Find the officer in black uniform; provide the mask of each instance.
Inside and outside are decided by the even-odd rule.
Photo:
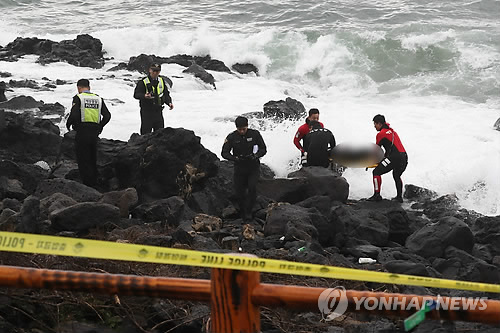
[[[139,100],[140,104],[141,126],[140,131],[141,135],[146,134],[159,129],[164,128],[164,123],[163,112],[164,104],[168,105],[170,110],[173,109],[172,99],[171,98],[166,84],[171,81],[161,76],[160,77],[161,65],[156,63],[150,66],[148,76],[138,81],[134,93],[134,98]]]
[[[72,128],[76,130],[75,143],[76,156],[81,180],[86,186],[95,186],[97,183],[98,172],[97,171],[97,148],[98,136],[102,131],[104,126],[110,121],[111,115],[102,98],[95,94],[90,92],[90,84],[88,79],[80,79],[77,83],[78,94],[74,96],[71,111],[66,124],[68,131]]]
[[[239,115],[235,121],[237,130],[229,134],[225,140],[221,153],[222,157],[230,161],[234,161],[234,175],[233,179],[235,195],[238,201],[241,216],[245,222],[252,220],[252,209],[256,200],[256,187],[260,174],[260,162],[259,158],[265,155],[267,151],[266,146],[258,130],[248,129],[248,119]]]
[[[304,138],[304,149],[307,154],[307,166],[317,166],[328,167],[330,163],[330,159],[331,151],[335,146],[336,144],[334,136],[330,130],[323,128],[321,124],[317,121],[312,121],[309,123],[310,129],[308,134]]]

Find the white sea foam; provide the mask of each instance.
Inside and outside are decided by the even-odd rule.
[[[432,45],[438,44],[438,43],[447,41],[448,39],[452,39],[457,35],[452,29],[445,31],[440,31],[428,34],[412,34],[407,36],[402,39],[402,47],[411,50],[415,50],[419,48],[426,48]]]
[[[115,58],[102,69],[79,68],[61,62],[43,66],[35,63],[36,56],[27,56],[17,62],[0,62],[0,71],[12,72],[14,80],[31,79],[42,82],[42,78],[67,80],[70,84],[58,86],[54,91],[37,91],[21,88],[6,92],[8,97],[25,94],[48,103],[60,102],[69,110],[72,96],[76,93],[75,81],[83,77],[91,79],[92,90],[105,98],[113,118],[101,135],[106,138],[126,140],[140,127],[138,103],[132,96],[135,83],[141,74],[126,71],[106,72],[111,67],[141,53],[169,56],[176,54],[209,55],[224,62],[229,66],[237,62],[249,62],[258,66],[261,76],[210,72],[216,77],[216,90],[185,73],[182,66],[171,64],[163,66],[162,74],[173,77],[174,85],[171,93],[176,108],[164,111],[166,126],[190,128],[199,136],[204,146],[219,155],[225,136],[234,129],[233,123],[219,119],[253,111],[260,111],[265,102],[291,97],[301,101],[307,109],[314,107],[320,108],[322,121],[334,134],[338,142],[374,142],[376,132],[371,121],[375,114],[382,113],[399,134],[408,152],[409,164],[402,181],[425,187],[442,194],[455,193],[464,207],[490,215],[500,215],[500,181],[498,173],[500,165],[500,132],[492,130],[492,125],[499,116],[500,99],[491,94],[481,102],[469,101],[458,93],[475,86],[476,77],[484,77],[490,90],[496,89],[500,80],[498,70],[498,52],[493,48],[473,46],[459,41],[460,35],[451,29],[433,33],[407,34],[401,38],[403,47],[411,51],[437,44],[451,43],[458,58],[452,60],[458,65],[452,74],[439,72],[410,75],[399,74],[389,81],[377,83],[368,74],[381,56],[373,45],[365,45],[368,51],[332,33],[326,33],[314,38],[307,37],[305,33],[269,27],[258,32],[245,34],[239,31],[221,32],[204,23],[198,30],[162,27],[156,32],[137,22],[127,27],[105,28],[91,33],[101,40],[108,56]],[[268,146],[268,154],[261,160],[272,168],[280,178],[297,168],[299,152],[291,143],[296,130],[303,121],[291,122],[251,121],[249,125],[260,129]],[[372,173],[363,169],[348,169],[344,175],[350,184],[350,198],[357,199],[372,195]],[[4,45],[19,36],[34,36],[11,24],[1,23],[0,45]],[[380,32],[352,33],[384,51],[386,42],[390,53],[391,42]],[[63,32],[38,32],[37,37],[55,40],[73,39],[76,35]],[[383,176],[382,194],[386,197],[395,196],[395,186],[389,173]],[[456,83],[464,86],[449,94]],[[399,56],[397,48],[394,55]]]

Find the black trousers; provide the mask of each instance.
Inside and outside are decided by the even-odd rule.
[[[163,113],[161,108],[156,109],[140,109],[141,120],[141,124],[140,133],[141,135],[149,133],[164,128],[164,122]]]
[[[403,184],[401,178],[401,176],[406,169],[408,162],[408,157],[406,152],[402,153],[398,153],[392,154],[388,157],[383,159],[373,171],[373,176],[379,176],[387,173],[392,170],[393,172],[393,178],[395,182],[396,187],[398,196],[402,196],[402,190]]]
[[[251,216],[253,207],[256,201],[256,188],[260,173],[260,164],[253,161],[248,164],[243,166],[235,164],[233,180],[235,196],[237,200],[242,218],[246,218]]]
[[[75,145],[76,155],[81,181],[86,185],[91,187],[96,185],[98,176],[97,165],[97,151],[98,133],[96,129],[85,129],[78,130],[75,137]]]

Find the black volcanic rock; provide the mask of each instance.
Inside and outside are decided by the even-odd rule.
[[[44,39],[34,38],[26,38],[18,37],[12,42],[8,44],[2,49],[3,53],[0,60],[7,61],[17,61],[19,57],[30,54],[40,55],[45,54],[50,52],[53,44],[56,44],[56,42]]]
[[[24,188],[22,183],[17,179],[11,179],[4,176],[0,176],[0,198],[10,198],[22,200],[28,196],[27,192]]]
[[[458,212],[460,208],[458,204],[458,198],[453,194],[450,195],[445,195],[437,198],[433,200],[426,200],[422,205],[414,208],[423,209],[424,214],[429,218],[438,219],[442,217],[449,216],[453,216],[460,217]]]
[[[267,118],[285,119],[294,120],[298,120],[302,118],[306,115],[306,110],[302,103],[292,98],[288,97],[284,100],[274,101],[270,101],[264,104],[264,117]]]
[[[280,235],[285,236],[285,239],[291,240],[298,239],[307,241],[316,240],[318,239],[318,230],[313,225],[311,215],[307,208],[298,207],[294,205],[283,204],[281,205],[277,205],[271,208],[268,212],[264,229],[265,236]]]
[[[475,221],[472,229],[474,233],[475,242],[486,245],[492,256],[500,256],[500,216],[495,217],[480,217]]]
[[[68,179],[78,173],[74,156],[74,131],[67,133],[63,141],[58,165],[50,171],[43,169],[43,163],[31,164],[38,156],[50,161],[58,149],[57,144],[42,148],[35,133],[46,131],[56,135],[50,122],[40,123],[31,115],[7,113],[7,130],[20,124],[10,135],[21,139],[5,143],[4,131],[0,130],[0,231],[19,231],[129,243],[219,252],[240,251],[267,258],[362,269],[423,276],[414,280],[424,281],[429,277],[496,283],[500,280],[500,217],[486,217],[459,207],[453,196],[426,196],[426,189],[417,189],[411,197],[420,208],[415,211],[392,201],[371,202],[351,200],[344,202],[333,199],[319,183],[312,187],[310,177],[277,180],[264,164],[261,181],[270,187],[260,193],[254,209],[255,219],[246,223],[236,217],[231,206],[233,163],[222,161],[200,144],[200,139],[189,130],[168,128],[143,136],[133,135],[128,142],[101,139],[98,146],[98,166],[103,189],[113,188],[119,191],[103,193]],[[110,326],[121,332],[136,332],[138,323],[128,327],[119,320],[125,305],[144,331],[164,330],[187,331],[198,330],[209,318],[197,319],[197,324],[183,325],[187,313],[208,316],[207,306],[200,310],[159,300],[153,307],[145,297],[115,298],[120,304],[109,302],[109,296],[89,296],[85,293],[59,293],[17,290],[0,295],[0,330],[23,333],[28,331],[87,330],[111,331]],[[0,252],[2,265],[143,275],[209,278],[209,269],[196,267],[182,267],[86,258],[61,258],[53,256]],[[284,311],[288,319],[311,331],[352,332],[396,332],[401,321],[368,318],[361,314],[349,315],[340,323],[323,325],[319,314],[298,315]],[[376,283],[358,281],[344,284],[363,290],[386,290],[390,292],[432,295],[499,298],[496,294]],[[456,323],[450,325],[435,321],[425,321],[414,331],[423,332],[468,331],[497,332],[485,325]],[[326,286],[324,278],[264,274],[265,282]],[[77,323],[54,323],[60,311],[66,313],[65,320],[99,321],[99,326]],[[263,332],[280,331],[271,321],[277,318],[270,312]],[[377,258],[377,264],[358,265],[358,257]],[[29,314],[30,320],[20,326],[19,313]],[[275,198],[293,201],[297,204],[274,202]],[[88,304],[78,308],[78,316],[74,316],[74,305]],[[157,258],[166,258],[167,253],[157,252]],[[287,325],[289,331],[297,330]]]
[[[475,257],[468,253],[453,246],[450,246],[445,249],[444,258],[438,258],[433,261],[433,267],[437,270],[442,273],[444,278],[468,281],[473,281],[489,283],[497,283],[500,279],[500,269],[493,265],[489,264],[483,260]]]
[[[412,275],[425,276],[430,276],[426,266],[420,263],[415,263],[404,260],[395,260],[387,262],[384,266],[388,272],[392,273]]]
[[[194,56],[184,54],[180,55],[175,55],[170,57],[164,58],[160,58],[162,63],[173,63],[178,64],[185,67],[190,67],[193,63],[198,65],[202,67],[207,70],[211,70],[215,71],[231,73],[231,70],[221,61],[216,59],[212,59],[209,55],[205,56]]]
[[[260,179],[257,186],[258,193],[277,202],[288,202],[294,204],[302,201],[308,199],[307,190],[309,186],[309,181],[305,178],[293,178],[291,179],[281,178],[275,179]]]
[[[196,188],[196,184],[203,181],[217,173],[217,156],[204,148],[200,143],[200,139],[191,131],[183,129],[166,128],[147,135],[133,136],[114,158],[112,165],[114,175],[120,184],[120,188],[133,187],[137,189],[140,199],[144,200],[165,198],[183,193],[189,197],[192,187]]]
[[[61,117],[65,114],[65,107],[61,104],[58,102],[54,103],[45,103],[39,107],[40,113],[41,114],[49,116],[57,115]]]
[[[102,194],[93,188],[87,186],[78,182],[66,179],[58,178],[53,179],[48,179],[43,181],[39,183],[34,194],[38,197],[42,199],[53,195],[56,193],[60,193],[64,194],[78,202],[96,202],[102,198]]]
[[[41,64],[45,64],[55,62],[64,61],[79,67],[102,68],[105,62],[102,49],[102,43],[97,39],[89,35],[85,34],[83,35],[78,35],[75,40],[64,40],[57,44],[53,44],[52,47],[51,52],[41,55],[38,60]]]
[[[12,88],[25,88],[36,89],[40,89],[40,87],[37,82],[33,80],[26,79],[24,80],[20,80],[18,81],[14,80],[10,80],[9,82],[9,86]]]
[[[49,217],[52,223],[53,228],[60,231],[86,231],[90,228],[102,226],[106,223],[119,223],[120,217],[120,212],[119,208],[109,204],[90,202],[82,202],[68,207],[57,210],[51,213]]]
[[[218,161],[216,155],[205,149],[200,143],[200,139],[191,130],[166,128],[150,134],[141,136],[134,134],[128,142],[114,140],[100,139],[98,145],[98,169],[102,178],[100,187],[102,191],[118,190],[132,187],[137,190],[140,202],[147,202],[181,194],[187,198],[200,189],[200,184],[204,184],[209,178],[217,175]],[[59,158],[61,169],[71,161],[75,161],[74,146],[74,131],[70,131],[64,135]],[[61,175],[74,179],[67,170]]]
[[[0,108],[4,108],[8,110],[26,110],[35,112],[35,116],[39,116],[43,115],[52,116],[56,115],[59,116],[56,120],[60,120],[65,113],[65,107],[61,104],[57,102],[55,103],[45,103],[42,101],[36,101],[33,97],[21,95],[22,96],[17,96],[7,101],[0,103]]]
[[[5,115],[5,111],[2,109],[0,109],[0,133],[5,129],[6,125]]]
[[[198,64],[205,69],[208,70],[216,71],[221,72],[231,73],[231,70],[221,61],[216,59],[212,59],[209,55],[202,57],[194,57],[194,60],[196,64]]]
[[[154,55],[139,54],[141,55],[130,57],[128,64],[121,63],[109,70],[114,70],[127,69],[133,71],[138,71],[142,73],[147,73],[150,65],[153,63],[166,64],[177,64],[184,67],[189,67],[193,64],[197,64],[207,70],[217,71],[231,73],[231,70],[220,60],[213,59],[209,56],[193,56],[184,54],[180,54],[168,57],[161,57]]]
[[[0,133],[0,157],[8,156],[10,160],[13,159],[27,163],[34,163],[41,160],[44,160],[50,163],[54,162],[57,156],[61,141],[59,134],[59,128],[47,119],[42,119],[34,118],[31,113],[16,114],[11,112],[5,112],[6,124],[5,128]]]
[[[132,216],[138,218],[147,222],[151,222],[160,221],[165,224],[173,226],[179,226],[179,220],[182,216],[185,208],[185,203],[183,199],[177,196],[172,196],[172,197],[143,204],[135,208],[132,212]]]
[[[493,126],[496,130],[500,130],[500,118],[498,118],[494,124]]]
[[[386,215],[389,219],[389,240],[403,245],[405,244],[406,240],[413,232],[411,225],[410,219],[407,214],[405,210],[400,208],[389,211]]]
[[[250,63],[246,63],[242,64],[241,63],[237,63],[231,66],[231,68],[235,71],[241,74],[255,73],[257,76],[259,72],[257,67],[254,65]]]
[[[22,96],[18,96],[14,97],[7,101],[0,103],[0,108],[3,108],[13,110],[19,110],[39,108],[44,104],[42,101],[37,101],[33,98],[34,97],[21,95]]]
[[[0,177],[4,178],[3,183],[9,188],[9,183],[17,188],[15,192],[16,196],[9,196],[8,194],[9,190],[3,189],[4,193],[0,188],[0,199],[4,197],[7,198],[14,198],[19,195],[24,199],[28,193],[32,193],[36,188],[40,182],[48,177],[48,171],[42,169],[32,164],[28,164],[21,162],[15,162],[5,159],[0,159]],[[16,184],[15,182],[20,182]]]
[[[127,69],[131,71],[138,71],[142,73],[147,74],[149,68],[151,64],[157,62],[156,57],[152,55],[140,54],[140,55],[135,57],[131,57],[128,64],[125,64],[125,68],[123,68],[123,64],[119,64],[117,69],[122,69]]]
[[[15,230],[19,232],[32,233],[39,233],[42,229],[39,224],[40,214],[40,199],[35,196],[30,196],[25,199],[21,208],[19,216],[19,224]]]
[[[261,195],[278,202],[298,203],[311,197],[318,196],[325,196],[329,197],[331,201],[336,201],[345,202],[349,194],[349,185],[345,179],[339,176],[328,169],[320,167],[307,167],[288,175],[289,178],[264,179],[260,179],[258,185],[258,191]]]
[[[377,246],[386,246],[389,240],[389,220],[383,213],[376,210],[359,209],[358,207],[340,206],[333,209],[332,210],[330,218],[333,224],[343,225],[345,229],[345,234],[349,237],[367,241],[371,244]]]
[[[215,78],[209,73],[201,66],[194,63],[182,72],[192,74],[197,78],[208,84],[212,85],[215,89],[216,88],[215,83]]]
[[[0,102],[4,102],[8,100],[7,99],[5,95],[6,85],[4,81],[0,81]]]
[[[425,257],[442,257],[446,248],[449,246],[454,246],[471,254],[474,243],[474,237],[471,230],[467,224],[457,218],[448,216],[440,219],[437,223],[430,223],[414,233],[406,240],[406,247],[415,253]]]
[[[58,43],[50,40],[34,38],[23,38],[19,37],[4,47],[0,59],[4,61],[16,61],[21,57],[28,54],[33,54],[41,56],[36,60],[42,64],[64,61],[76,66],[82,67],[101,68],[104,64],[104,60],[102,48],[102,43],[97,39],[87,34],[79,35],[73,40],[64,40]]]
[[[57,192],[51,195],[40,200],[40,217],[43,219],[48,219],[49,215],[53,212],[57,210],[65,208],[77,204],[77,201],[67,195]]]
[[[328,196],[333,201],[345,202],[349,195],[349,185],[344,177],[327,168],[319,167],[302,167],[301,169],[288,175],[288,178],[303,178],[307,179],[308,183],[306,190],[307,197],[316,196],[314,195]]]
[[[332,207],[332,202],[331,198],[325,195],[315,195],[317,196],[313,196],[309,197],[302,201],[296,203],[296,205],[301,207],[308,208],[315,208],[325,216],[329,216],[329,213]]]

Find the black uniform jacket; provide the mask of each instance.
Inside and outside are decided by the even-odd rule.
[[[138,81],[134,91],[134,98],[139,100],[140,107],[142,110],[149,111],[162,110],[162,106],[165,104],[171,104],[172,100],[168,90],[168,80],[164,77],[162,77],[165,85],[163,95],[161,99],[161,104],[158,104],[158,100],[157,96],[153,96],[155,97],[150,99],[145,98],[146,91],[146,87],[143,81],[144,78]],[[148,76],[152,86],[156,89],[157,92],[158,80],[153,80]]]
[[[254,164],[258,165],[259,161],[258,159],[267,153],[267,149],[263,139],[258,130],[248,129],[246,135],[240,135],[236,130],[228,135],[222,148],[222,157],[231,161],[235,161],[236,166],[250,165]],[[256,153],[254,153],[255,149]]]
[[[110,121],[111,115],[103,99],[102,101],[101,114],[101,119],[99,124],[90,122],[81,122],[81,101],[77,94],[73,98],[72,107],[66,125],[67,129],[70,130],[72,125],[76,131],[86,130],[84,131],[91,131],[96,130],[97,135],[101,132],[103,127]]]

